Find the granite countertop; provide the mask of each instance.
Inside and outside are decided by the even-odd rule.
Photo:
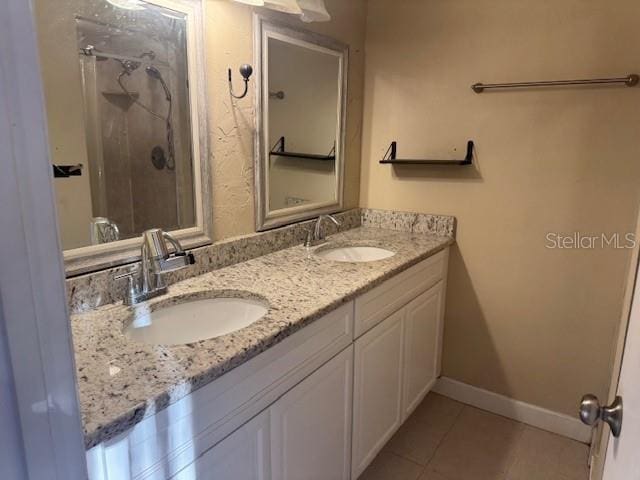
[[[393,257],[369,263],[352,263],[336,262],[320,258],[303,246],[295,246],[179,282],[169,287],[169,293],[133,308],[116,303],[70,317],[75,348],[80,403],[87,449],[124,432],[138,422],[173,403],[269,348],[291,334],[377,285],[392,276],[453,243],[453,237],[360,227],[330,237],[329,242],[342,243],[347,242],[384,247],[397,253]],[[186,300],[230,295],[265,299],[270,307],[266,316],[248,327],[227,335],[186,345],[170,346],[150,346],[127,339],[123,334],[123,327],[131,322],[136,312],[146,311]]]

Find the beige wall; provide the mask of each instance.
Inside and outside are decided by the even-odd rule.
[[[50,144],[51,163],[61,165],[83,164],[82,176],[55,179],[54,183],[58,212],[59,229],[63,248],[76,248],[90,244],[90,223],[92,216],[92,206],[89,168],[84,127],[84,114],[81,100],[82,90],[81,80],[79,74],[75,20],[69,12],[73,11],[77,0],[66,0],[59,2],[41,1],[36,2],[34,11],[39,40],[40,58],[40,68],[45,84],[45,97],[46,107],[49,118],[60,118],[65,120],[48,122],[48,136]]]
[[[626,75],[639,69],[637,28],[640,4],[634,0],[603,2],[599,0],[526,1],[500,0],[369,0],[367,29],[361,206],[449,214],[458,217],[458,243],[451,255],[444,350],[444,375],[524,401],[574,416],[581,394],[591,391],[603,396],[608,386],[610,354],[621,310],[626,269],[630,252],[611,248],[591,250],[551,250],[544,247],[547,232],[596,234],[634,231],[640,186],[640,88],[565,89],[475,94],[468,88],[475,82],[509,81]],[[402,169],[377,164],[392,140],[397,140],[400,157],[461,157],[467,138],[477,144],[477,169],[413,167]]]
[[[327,8],[333,18],[330,22],[305,24],[288,15],[282,15],[225,0],[205,0],[206,70],[209,100],[209,122],[212,157],[214,236],[217,240],[255,231],[253,196],[253,157],[254,113],[253,100],[256,77],[251,78],[250,93],[246,98],[239,100],[231,99],[228,93],[227,80],[227,68],[231,67],[234,71],[234,85],[236,89],[241,89],[241,80],[237,70],[241,63],[253,63],[252,13],[256,11],[287,21],[299,26],[334,38],[350,45],[349,72],[349,85],[347,115],[345,181],[345,204],[349,208],[358,206],[359,193],[365,26],[365,0],[326,0]]]

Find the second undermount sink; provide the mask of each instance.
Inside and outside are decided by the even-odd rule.
[[[221,336],[244,328],[264,317],[268,311],[268,306],[266,302],[255,299],[228,297],[217,297],[191,301],[169,306],[152,311],[141,311],[137,312],[131,324],[126,327],[124,332],[126,336],[133,340],[150,345],[175,345],[186,344]]]
[[[367,262],[376,261],[388,258],[396,254],[394,252],[377,246],[365,245],[329,245],[318,248],[315,252],[316,256],[329,260],[341,262]]]

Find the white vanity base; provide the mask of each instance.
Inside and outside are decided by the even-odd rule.
[[[245,480],[356,479],[429,391],[439,375],[448,253],[446,249],[399,274],[292,335],[273,347],[116,437],[87,451],[90,480],[162,479],[199,480]]]

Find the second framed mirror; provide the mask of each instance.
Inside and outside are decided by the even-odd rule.
[[[256,166],[256,229],[260,231],[343,209],[343,186],[346,97],[347,93],[348,47],[334,39],[272,21],[257,15],[254,25],[258,80],[256,100],[257,113]]]

